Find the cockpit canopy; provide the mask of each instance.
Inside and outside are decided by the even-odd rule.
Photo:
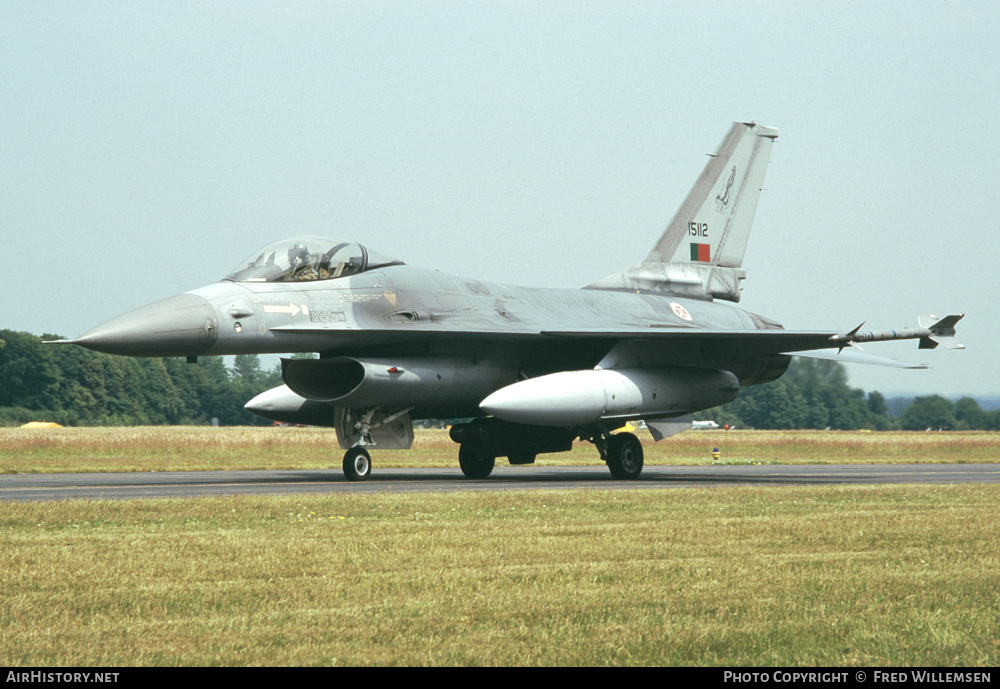
[[[369,251],[360,244],[316,237],[297,237],[276,242],[261,248],[223,279],[238,282],[281,282],[335,279],[390,265],[401,265],[403,262]]]

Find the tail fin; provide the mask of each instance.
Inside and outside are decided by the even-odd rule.
[[[741,266],[772,145],[778,134],[776,129],[752,123],[734,123],[658,242],[643,262],[588,286],[592,289],[656,291],[703,299],[718,298],[737,302],[740,298],[740,281],[746,276]]]

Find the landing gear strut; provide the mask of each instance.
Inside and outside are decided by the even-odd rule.
[[[368,448],[381,447],[388,449],[408,449],[413,443],[412,423],[408,414],[412,408],[394,410],[378,407],[359,408],[337,408],[335,418],[338,439],[342,447],[350,446],[343,459],[343,471],[348,481],[364,481],[370,479],[372,468],[372,461]],[[400,423],[392,424],[399,419],[403,419]]]

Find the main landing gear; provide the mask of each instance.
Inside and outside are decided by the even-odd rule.
[[[463,474],[469,479],[486,479],[493,471],[497,457],[507,457],[511,465],[524,465],[533,463],[538,453],[562,452],[571,450],[574,439],[578,437],[593,443],[615,479],[636,479],[641,473],[644,464],[642,444],[632,432],[622,432],[612,435],[608,427],[596,424],[582,429],[536,426],[513,423],[490,417],[478,419],[451,427],[450,438],[460,444],[459,463]]]
[[[577,434],[571,429],[518,424],[490,417],[453,425],[449,432],[450,438],[460,445],[459,454],[459,465],[464,475],[471,479],[484,479],[490,475],[495,467],[497,457],[506,457],[511,465],[527,465],[535,462],[538,453],[569,451]]]
[[[617,479],[637,479],[643,468],[644,458],[642,445],[637,437],[633,433],[626,432],[612,435],[607,445],[607,465],[613,477]]]
[[[630,432],[623,432],[612,435],[607,431],[603,429],[589,436],[580,436],[591,442],[597,447],[601,457],[606,463],[614,479],[627,480],[636,479],[642,472],[644,461],[643,448],[637,436]]]
[[[459,454],[459,462],[461,470],[466,477],[472,479],[485,479],[491,474],[495,466],[496,457],[484,446],[475,442],[465,442],[460,445]]]
[[[614,479],[627,480],[636,479],[641,474],[644,464],[643,448],[637,436],[629,432],[625,432],[612,435],[603,430],[599,435],[587,438],[597,446],[602,458],[606,463]],[[476,442],[465,442],[460,445],[459,462],[463,474],[469,479],[486,479],[494,469],[496,458],[488,448]],[[527,464],[534,462],[534,454],[511,454],[508,458],[512,465]]]

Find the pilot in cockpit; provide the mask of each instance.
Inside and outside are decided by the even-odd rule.
[[[289,248],[287,256],[289,264],[289,268],[285,279],[295,281],[320,279],[325,276],[317,272],[320,256],[315,257],[310,254],[307,247],[302,243],[296,243]]]
[[[289,248],[287,256],[290,268],[293,273],[298,269],[309,263],[309,253],[307,247],[301,243],[296,243]]]

